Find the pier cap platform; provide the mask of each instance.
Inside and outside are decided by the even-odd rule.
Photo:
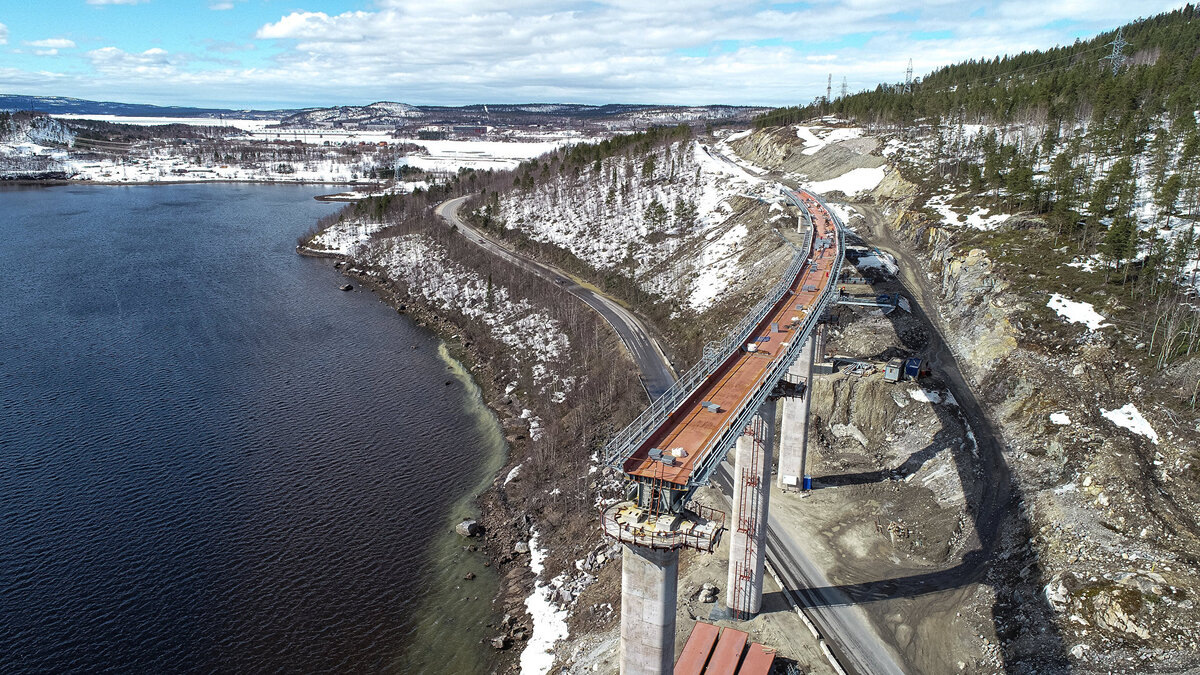
[[[688,548],[709,552],[715,550],[724,527],[725,516],[723,512],[690,502],[680,513],[654,513],[631,501],[621,501],[602,511],[601,520],[605,534],[623,543],[649,548],[670,550]]]

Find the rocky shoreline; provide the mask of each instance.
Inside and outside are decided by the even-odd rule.
[[[502,468],[491,480],[491,487],[475,497],[474,504],[480,515],[471,533],[459,532],[465,549],[486,556],[485,565],[496,569],[499,582],[497,594],[492,603],[496,621],[483,628],[479,639],[497,650],[493,672],[517,671],[520,646],[532,636],[532,620],[523,602],[533,590],[534,575],[528,564],[532,517],[520,508],[520,483],[512,483],[501,490],[501,479],[522,462],[528,450],[528,422],[520,416],[521,407],[517,399],[504,393],[504,382],[469,340],[462,339],[463,329],[426,306],[418,299],[397,289],[343,255],[313,251],[300,246],[296,250],[302,256],[335,260],[334,267],[347,278],[420,326],[433,331],[445,344],[450,355],[461,364],[479,388],[485,403],[496,417],[508,447],[508,453]]]

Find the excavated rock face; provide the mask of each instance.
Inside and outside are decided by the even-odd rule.
[[[956,352],[967,357],[962,362],[975,382],[982,382],[994,367],[1013,352],[1018,346],[1016,331],[1009,318],[1019,308],[1006,293],[1007,286],[997,278],[987,252],[981,249],[972,249],[964,255],[948,247],[941,251],[940,259],[942,296],[945,315],[955,329],[951,337]]]
[[[1190,401],[1200,375],[1200,359],[1180,360],[1158,372],[1145,364],[1139,338],[1120,324],[1094,332],[1071,326],[1045,309],[1057,273],[1053,265],[1039,266],[1035,241],[1045,225],[1018,217],[991,233],[948,225],[919,207],[942,186],[915,184],[891,168],[861,203],[849,223],[881,245],[904,253],[901,265],[909,289],[922,289],[922,305],[944,337],[991,422],[1015,487],[1015,504],[1005,506],[1012,525],[1004,525],[989,568],[987,590],[995,595],[978,630],[996,630],[997,642],[981,636],[985,652],[995,652],[996,670],[973,670],[980,661],[967,665],[967,672],[1051,672],[1037,665],[1056,641],[1075,672],[1184,672],[1200,663],[1200,610],[1196,598],[1200,573],[1200,419],[1183,405],[1171,411],[1165,400]],[[820,467],[814,474],[850,477],[839,489],[854,489],[859,503],[867,503],[870,480],[889,486],[895,496],[869,493],[915,527],[930,560],[932,547],[944,544],[948,560],[963,542],[920,527],[973,509],[998,478],[970,472],[972,446],[945,407],[913,400],[906,385],[885,385],[880,397],[866,378],[816,378],[812,414],[821,417],[814,433]],[[836,142],[809,156],[793,127],[755,132],[733,143],[750,160],[781,172],[817,180],[858,167]],[[901,355],[888,350],[910,347],[902,321],[859,313],[852,321],[844,315],[829,344],[832,352],[875,361]],[[1155,440],[1119,427],[1102,414],[1134,402],[1158,433]],[[1097,292],[1096,310],[1108,318],[1127,308],[1131,295]],[[839,555],[858,561],[856,549],[846,546]],[[902,541],[886,552],[902,555]],[[1060,289],[1069,296],[1075,284]]]
[[[832,142],[812,154],[805,154],[805,143],[797,136],[794,126],[753,133],[730,144],[739,155],[758,166],[782,173],[803,176],[812,181],[829,180],[855,168],[875,168],[886,165],[886,159],[873,153],[879,148],[879,140],[870,136]]]

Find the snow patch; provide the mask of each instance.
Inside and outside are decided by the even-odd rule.
[[[318,234],[304,248],[316,252],[337,254],[349,256],[356,255],[360,247],[367,243],[372,235],[384,227],[382,223],[365,223],[350,221],[336,223]]]
[[[977,207],[972,213],[962,216],[947,203],[956,195],[949,195],[941,195],[931,198],[926,205],[941,215],[943,224],[950,226],[961,226],[983,231],[994,230],[1009,218],[1009,214],[994,214],[987,217],[985,208]]]
[[[692,292],[689,298],[689,304],[693,309],[700,311],[711,305],[715,298],[734,280],[740,277],[743,273],[736,254],[740,252],[740,244],[749,231],[745,225],[738,224],[730,228],[723,234],[705,245],[697,265],[700,271],[695,279]]]
[[[1101,266],[1103,262],[1099,254],[1095,254],[1088,256],[1077,256],[1065,266],[1077,268],[1089,273],[1094,271]]]
[[[1072,424],[1068,414],[1064,411],[1059,412],[1051,413],[1049,418],[1052,424],[1063,426]]]
[[[814,155],[826,146],[830,144],[861,137],[864,131],[860,128],[842,128],[812,127],[800,125],[795,128],[797,136],[806,144],[801,153],[805,155]]]
[[[825,181],[809,182],[806,186],[818,193],[825,193],[837,191],[849,196],[853,196],[863,192],[871,190],[878,186],[883,179],[886,172],[885,166],[874,168],[861,168],[853,169],[835,178]]]
[[[1159,436],[1133,403],[1128,403],[1122,407],[1114,410],[1100,409],[1102,415],[1113,423],[1134,433],[1145,437],[1157,445],[1159,440]]]
[[[543,393],[550,391],[570,392],[575,384],[575,376],[562,376],[557,372],[571,345],[558,320],[551,317],[545,308],[535,305],[527,299],[514,300],[512,292],[505,286],[488,284],[487,277],[452,260],[441,246],[419,234],[410,234],[372,242],[366,248],[359,246],[359,253],[367,252],[371,260],[384,269],[389,278],[402,280],[413,293],[422,295],[430,305],[438,309],[457,313],[485,324],[494,339],[522,355],[522,360],[531,364],[531,381]],[[530,420],[531,435],[536,441],[535,418]]]
[[[1070,323],[1083,323],[1092,331],[1111,325],[1104,322],[1105,318],[1095,311],[1091,303],[1071,301],[1061,294],[1054,293],[1046,305]]]
[[[520,656],[521,673],[542,675],[550,671],[554,663],[553,647],[558,641],[568,638],[567,611],[556,606],[551,598],[554,588],[562,583],[561,576],[548,584],[540,579],[547,553],[546,549],[539,547],[538,542],[539,536],[537,530],[533,527],[529,541],[530,555],[530,569],[538,577],[531,595],[524,601],[532,620],[532,634]]]
[[[911,398],[919,402],[924,402],[934,404],[940,403],[942,401],[942,397],[938,392],[921,389],[913,389],[908,392]]]
[[[872,268],[883,270],[892,275],[898,274],[898,266],[895,261],[894,257],[886,253],[877,250],[871,254],[860,257],[854,264],[861,270]]]
[[[506,485],[517,477],[518,477],[522,464],[518,464],[512,468],[505,478],[504,483]]]

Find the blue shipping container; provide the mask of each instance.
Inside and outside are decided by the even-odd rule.
[[[905,377],[911,379],[917,379],[920,373],[922,359],[914,357],[907,360],[905,368]]]

